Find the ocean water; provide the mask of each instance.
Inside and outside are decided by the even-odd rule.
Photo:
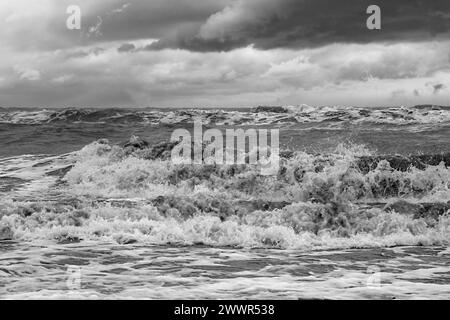
[[[153,109],[0,109],[0,298],[207,298],[368,299],[450,298],[450,108],[437,106],[395,107],[390,108],[316,107],[298,106],[227,110]],[[177,128],[192,129],[194,120],[201,121],[206,128],[256,128],[279,129],[282,154],[278,175],[262,176],[257,165],[176,165],[167,157],[169,136]],[[148,142],[145,147],[126,143],[130,140],[139,141],[136,136]]]

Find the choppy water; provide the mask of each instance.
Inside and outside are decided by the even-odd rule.
[[[450,278],[448,270],[449,252],[440,247],[432,248],[409,247],[405,248],[299,252],[291,250],[215,248],[211,247],[121,246],[96,242],[76,245],[33,244],[26,247],[14,244],[5,244],[1,247],[2,257],[0,264],[2,296],[10,298],[42,298],[75,299],[79,298],[102,299],[128,298],[145,299],[349,299],[448,299],[450,295],[448,285]],[[74,275],[79,275],[79,281],[72,281]]]
[[[380,109],[342,108],[316,108],[302,106],[251,110],[75,110],[32,110],[0,109],[0,255],[0,297],[174,298],[449,298],[450,190],[450,108],[434,106]],[[281,162],[280,172],[275,176],[261,176],[257,166],[203,166],[176,165],[150,147],[144,150],[121,146],[133,135],[140,135],[152,146],[168,139],[175,127],[191,128],[194,119],[201,119],[206,127],[279,128],[282,148],[292,151]],[[69,271],[80,266],[81,285],[75,289],[67,285]],[[373,286],[374,274],[382,279]]]

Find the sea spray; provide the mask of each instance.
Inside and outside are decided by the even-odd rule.
[[[293,248],[307,250],[318,248],[341,248],[427,244],[448,244],[450,239],[450,221],[446,204],[449,200],[449,169],[443,164],[422,169],[412,167],[405,171],[395,170],[382,161],[366,174],[356,165],[361,156],[370,156],[370,150],[356,146],[339,146],[335,153],[317,155],[296,151],[292,157],[282,159],[277,176],[261,176],[256,165],[175,165],[169,159],[149,158],[149,147],[126,149],[103,140],[91,144],[71,156],[74,165],[52,192],[59,192],[59,196],[52,200],[28,201],[14,199],[13,193],[5,196],[0,203],[1,223],[3,230],[10,230],[8,237],[17,241],[44,239],[62,243],[92,240],[113,241],[126,245],[132,243],[256,247]],[[398,202],[400,198],[423,207],[420,215],[387,205]],[[426,213],[432,209],[421,204],[435,201],[442,205],[431,219]]]

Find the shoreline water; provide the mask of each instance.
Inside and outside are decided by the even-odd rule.
[[[450,127],[446,110],[419,109],[417,113],[402,108],[375,112],[368,117],[358,109],[321,111],[318,115],[302,111],[288,112],[231,113],[190,111],[142,114],[81,113],[64,111],[50,121],[41,114],[20,114],[18,123],[0,123],[3,144],[0,163],[0,252],[0,272],[5,290],[0,292],[0,298],[36,297],[42,298],[182,298],[182,294],[206,298],[309,298],[406,299],[416,297],[447,297],[449,267],[450,223],[448,214],[450,203],[449,137]],[[275,177],[262,177],[256,165],[175,165],[170,160],[170,146],[164,143],[176,128],[190,128],[197,117],[207,120],[205,127],[279,128],[282,147],[280,169]],[[70,291],[65,281],[77,267],[87,268],[84,280],[90,286]],[[378,271],[387,278],[379,291],[367,288],[367,281]],[[125,142],[133,134],[147,139],[147,143]],[[248,291],[238,284],[242,280],[256,291]],[[207,280],[216,277],[217,282]]]
[[[0,262],[0,273],[8,277],[3,278],[0,299],[194,299],[368,299],[448,299],[450,294],[448,290],[449,276],[449,248],[435,247],[405,247],[302,252],[279,250],[256,249],[243,251],[229,248],[150,246],[122,246],[103,244],[40,245],[23,246],[11,244],[8,250],[2,244],[0,248],[4,257]],[[79,282],[67,283],[68,278],[74,271],[80,274]]]

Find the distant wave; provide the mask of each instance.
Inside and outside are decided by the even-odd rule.
[[[409,124],[430,124],[450,122],[450,107],[427,105],[412,107],[371,108],[349,107],[314,107],[306,105],[299,106],[262,106],[249,110],[237,110],[189,109],[167,110],[145,109],[141,110],[135,109],[70,109],[56,110],[52,109],[34,110],[28,110],[0,109],[0,123],[9,124],[34,125],[49,123],[115,123],[119,124],[136,123],[142,123],[152,125],[167,125],[191,123],[196,119],[201,120],[204,124],[227,125],[273,125],[302,123],[345,122],[354,124],[365,123],[402,125]]]

